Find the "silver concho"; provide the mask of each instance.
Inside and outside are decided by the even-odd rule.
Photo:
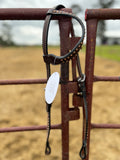
[[[48,104],[51,104],[53,101],[57,93],[58,88],[59,84],[60,76],[59,78],[59,73],[58,72],[54,72],[49,78],[46,85],[45,92],[45,99]]]

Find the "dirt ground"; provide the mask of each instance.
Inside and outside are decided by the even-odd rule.
[[[47,123],[47,117],[44,99],[44,91],[45,85],[13,85],[11,86],[0,86],[0,128],[6,127],[19,126],[46,125]],[[44,151],[45,147],[46,135],[46,131],[34,131],[30,132],[6,133],[0,133],[0,160],[61,160],[61,131],[51,131],[50,142],[52,150],[52,154],[49,156],[45,156]],[[45,65],[42,58],[42,51],[40,48],[24,47],[19,48],[0,48],[0,79],[10,79],[33,78],[46,78]],[[97,82],[94,84],[93,97],[92,122],[97,123],[120,123],[120,97],[119,99],[120,87],[119,82]],[[98,130],[96,129],[91,131],[91,135],[90,158],[92,160],[119,160],[120,152],[120,130]],[[70,160],[78,160],[80,159],[78,154],[81,146],[82,128],[82,115],[79,121],[70,122]],[[96,57],[95,70],[95,75],[118,76],[120,73],[120,63],[98,57]],[[52,108],[52,124],[61,123],[60,104],[60,86],[59,90]],[[60,72],[59,66],[54,66],[56,67],[52,67],[52,72],[56,71]],[[84,54],[81,54],[81,58],[83,69],[84,67]],[[58,53],[58,49],[52,49],[51,53]]]

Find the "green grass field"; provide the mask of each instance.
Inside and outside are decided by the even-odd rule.
[[[109,45],[104,45],[102,46],[97,46],[96,49],[96,55],[100,55],[99,56],[113,60],[120,61],[120,46],[119,45],[115,45],[107,46]]]
[[[118,45],[99,45],[101,46],[96,46],[96,50],[95,51],[96,55],[101,57],[113,60],[118,61],[120,61],[120,46]],[[85,47],[84,45],[82,51],[85,52]]]

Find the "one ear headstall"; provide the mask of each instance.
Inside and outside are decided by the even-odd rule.
[[[64,12],[64,11],[60,9],[65,8],[63,5],[58,5],[58,6],[52,9],[48,10],[45,20],[43,31],[43,53],[44,53],[43,57],[46,64],[47,74],[47,78],[48,80],[51,74],[50,64],[54,64],[55,65],[59,64],[66,63],[75,56],[77,56],[77,66],[79,75],[78,82],[79,93],[82,95],[83,99],[84,105],[83,104],[84,109],[83,111],[85,115],[83,120],[84,124],[84,130],[83,143],[79,154],[82,159],[86,159],[87,153],[87,144],[88,126],[88,113],[87,108],[86,91],[85,80],[85,76],[82,72],[81,68],[80,61],[78,53],[82,46],[85,34],[85,29],[84,25],[80,19],[76,16],[71,13]],[[70,52],[63,56],[57,56],[52,54],[48,54],[48,35],[50,23],[52,16],[64,16],[69,17],[75,19],[79,23],[82,30],[82,34],[81,37],[77,43],[74,47]],[[45,154],[49,155],[51,153],[51,149],[49,143],[49,138],[51,126],[51,118],[50,114],[52,103],[53,102],[49,103],[48,99],[52,100],[51,99],[51,90],[50,92],[45,92],[50,94],[45,94],[47,95],[46,106],[48,114],[48,119],[47,136],[46,145]],[[49,91],[49,87],[48,86],[48,91]],[[52,99],[54,97],[53,95]],[[72,30],[71,33],[73,32]],[[48,81],[49,83],[49,80]]]

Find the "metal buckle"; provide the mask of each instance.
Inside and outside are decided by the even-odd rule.
[[[86,75],[84,74],[81,75],[83,76],[78,78],[78,83],[83,83],[85,81],[86,77]]]

